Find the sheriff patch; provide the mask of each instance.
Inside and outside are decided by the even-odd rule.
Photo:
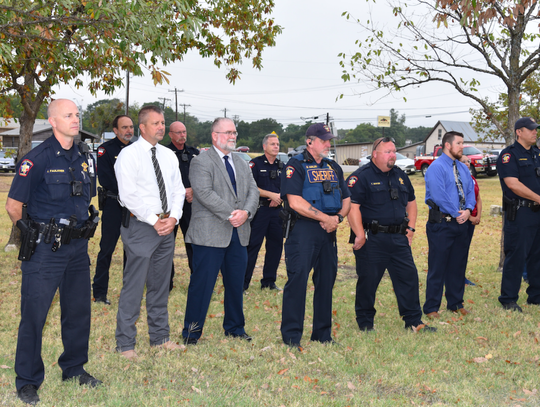
[[[254,163],[250,161],[249,164],[250,169],[252,169],[253,168],[255,164]]]
[[[98,150],[98,157],[100,157],[104,155],[106,151],[104,147],[99,147]]]
[[[19,168],[19,175],[25,177],[29,174],[30,171],[34,164],[33,163],[33,162],[28,159],[25,159],[21,164]]]
[[[88,164],[85,162],[84,161],[81,165],[82,167],[84,172],[88,172]]]
[[[399,181],[401,185],[404,185],[404,182],[402,178],[400,176]]]
[[[349,179],[348,183],[348,187],[351,188],[353,187],[358,180],[359,179],[355,176],[351,176]]]
[[[511,155],[509,153],[505,153],[502,157],[502,163],[507,164],[510,160]]]
[[[309,183],[319,183],[324,181],[337,182],[337,177],[334,171],[330,169],[309,169],[307,172]]]
[[[294,167],[288,166],[285,171],[286,171],[286,178],[291,178],[295,171]]]

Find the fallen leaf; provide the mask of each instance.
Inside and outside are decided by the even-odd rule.
[[[352,382],[348,382],[347,385],[347,387],[351,390],[355,390],[356,388],[353,384]]]
[[[0,365],[0,368],[5,369],[10,369],[12,368],[6,365]]]
[[[285,369],[283,369],[278,372],[278,375],[282,375],[290,369],[287,368]]]
[[[513,336],[515,338],[521,334],[521,331],[518,331],[514,333]]]
[[[196,386],[191,386],[192,390],[196,391],[197,393],[201,394],[201,390],[195,387]]]
[[[488,361],[488,359],[484,357],[476,357],[478,358],[473,358],[473,361],[476,363],[483,363]]]
[[[488,338],[484,337],[479,336],[481,337],[476,337],[476,339],[480,339],[483,340],[488,341]]]
[[[198,369],[193,367],[192,366],[191,370],[196,373],[198,372]]]
[[[487,358],[485,359],[489,359],[493,358],[493,355],[492,354],[489,354],[485,356]]]

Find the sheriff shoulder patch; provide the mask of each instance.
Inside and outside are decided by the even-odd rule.
[[[98,150],[98,157],[100,157],[104,155],[106,151],[104,147],[99,147]]]
[[[255,164],[251,161],[250,160],[249,165],[250,169],[252,169],[253,168]]]
[[[34,165],[32,161],[28,159],[25,159],[21,164],[19,168],[19,175],[25,177],[29,174],[30,171],[33,166]]]
[[[288,166],[285,171],[286,171],[286,176],[287,178],[291,178],[295,171],[294,167],[290,166]]]
[[[351,188],[354,186],[358,179],[356,176],[351,176],[349,179],[348,183],[348,187]]]
[[[509,153],[505,153],[502,157],[502,163],[507,164],[510,160],[511,155]]]

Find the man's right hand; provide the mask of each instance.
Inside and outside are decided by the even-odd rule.
[[[325,220],[320,222],[320,226],[328,233],[330,233],[336,230],[339,224],[339,220],[337,216],[332,216],[328,215]]]

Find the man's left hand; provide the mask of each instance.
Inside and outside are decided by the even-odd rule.
[[[158,219],[158,220],[154,225],[154,227],[157,232],[159,236],[165,236],[169,234],[173,231],[177,221],[178,220],[172,217],[168,217],[170,218],[162,219]]]
[[[414,232],[410,230],[407,230],[407,234],[406,235],[408,239],[410,247],[412,245],[412,241],[414,236]]]
[[[247,211],[238,209],[236,210],[235,210],[231,213],[231,217],[228,219],[232,226],[235,227],[239,227],[245,223],[248,218],[248,214]]]
[[[466,210],[462,210],[458,211],[460,215],[456,218],[458,224],[462,224],[466,222],[469,218],[470,216],[470,212],[467,208]]]
[[[192,188],[186,188],[185,191],[185,199],[188,203],[192,203],[193,199],[193,192]]]

